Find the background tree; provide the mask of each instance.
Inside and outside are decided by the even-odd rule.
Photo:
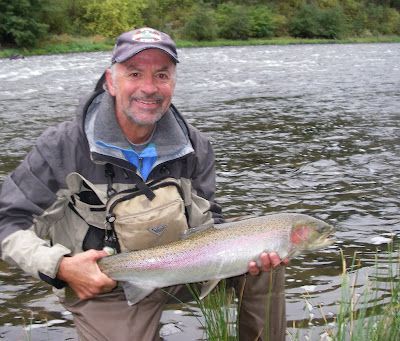
[[[80,35],[85,35],[90,34],[86,26],[85,15],[87,11],[86,9],[88,5],[92,0],[63,0],[66,4],[65,8],[66,10],[65,16],[69,18],[70,24],[69,29],[64,32],[65,33]],[[50,1],[55,1],[53,0],[47,0]]]
[[[217,7],[216,14],[217,23],[219,28],[219,37],[227,39],[247,39],[250,34],[250,23],[247,8],[243,6],[235,4],[229,2],[222,4]]]
[[[139,27],[143,25],[143,21],[141,13],[148,3],[144,0],[137,0],[133,1],[127,0],[92,0],[85,5],[84,21],[86,22],[88,31],[93,34],[102,35],[106,37],[115,37],[128,30]]]
[[[72,33],[73,23],[70,16],[66,15],[68,13],[69,1],[65,0],[42,0],[42,9],[39,13],[40,21],[46,23],[48,26],[48,31],[55,34]]]
[[[215,14],[213,10],[207,5],[201,2],[197,4],[192,8],[191,12],[188,17],[183,31],[183,36],[187,38],[199,41],[206,40],[214,40],[217,36],[217,28],[215,18]]]
[[[289,30],[290,34],[295,37],[308,38],[318,38],[337,39],[343,37],[347,29],[344,14],[341,6],[334,0],[326,0],[321,2],[322,8],[315,4],[304,4],[292,18]]]
[[[51,35],[95,35],[114,38],[122,32],[140,26],[149,26],[167,32],[176,39],[185,38],[196,40],[264,38],[276,36],[290,36],[306,38],[342,38],[347,36],[400,35],[400,0],[224,0],[50,0],[0,0],[0,45],[5,46],[30,47],[39,43],[42,39],[49,40]]]
[[[274,20],[274,15],[268,6],[257,5],[249,8],[248,14],[249,18],[250,33],[250,37],[259,38],[266,38],[274,36],[275,32],[275,24],[278,22]]]
[[[320,10],[318,14],[318,23],[319,29],[316,35],[321,38],[334,39],[339,39],[345,36],[347,29],[346,25],[343,11],[340,5],[337,4],[332,7]]]
[[[188,17],[197,1],[191,0],[146,0],[147,5],[142,14],[145,25],[167,32],[174,37],[179,37],[182,31]]]
[[[305,38],[311,38],[317,36],[319,29],[318,18],[319,14],[319,10],[317,6],[309,4],[304,4],[294,16],[289,24],[289,32],[292,36],[296,37]]]
[[[14,45],[18,47],[34,47],[42,37],[47,33],[48,25],[40,21],[40,15],[43,9],[41,0],[15,0],[11,1],[7,0],[0,0],[0,45]]]
[[[391,7],[396,8],[398,10],[400,10],[400,0],[394,0],[390,1],[390,3]]]
[[[392,8],[374,4],[372,2],[366,6],[365,11],[367,19],[366,29],[373,35],[380,34],[399,34],[400,30],[400,17],[399,12]]]

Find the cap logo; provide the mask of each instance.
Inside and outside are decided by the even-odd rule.
[[[150,28],[145,28],[143,29],[139,29],[134,31],[133,33],[132,40],[139,42],[150,43],[158,42],[162,40],[160,32]]]

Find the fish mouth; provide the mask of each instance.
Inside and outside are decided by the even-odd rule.
[[[323,226],[320,230],[320,238],[323,239],[328,239],[330,240],[335,239],[335,235],[334,237],[335,231],[335,227],[329,224],[326,224],[325,222],[325,226]]]
[[[336,240],[333,228],[330,231],[323,235],[321,235],[315,243],[315,247],[316,249],[329,246],[334,244]]]

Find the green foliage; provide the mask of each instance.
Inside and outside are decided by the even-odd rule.
[[[266,6],[259,5],[250,8],[248,13],[249,17],[250,33],[250,37],[259,38],[264,38],[273,36],[275,32],[275,27],[274,16],[271,10]]]
[[[333,39],[337,39],[341,38],[345,35],[346,29],[343,11],[339,5],[334,7],[325,9],[320,12],[318,20],[319,26],[319,31],[317,37],[324,38]]]
[[[360,294],[355,291],[360,287],[358,273],[353,271],[356,267],[356,263],[360,261],[356,259],[357,253],[354,254],[350,270],[347,269],[347,265],[342,253],[343,271],[341,288],[342,292],[340,300],[340,308],[336,318],[335,327],[328,330],[328,334],[332,340],[338,341],[345,340],[360,341],[369,340],[373,341],[388,340],[399,340],[400,334],[400,265],[400,261],[398,252],[399,248],[398,244],[394,246],[389,244],[388,249],[378,253],[377,249],[375,264],[368,275],[365,290]],[[386,264],[381,264],[383,259]]]
[[[38,41],[46,34],[48,25],[40,21],[39,15],[42,10],[42,2],[39,0],[15,0],[11,1],[7,0],[0,0],[0,44],[10,44],[19,47],[31,47],[37,45]]]
[[[291,35],[295,37],[306,38],[310,38],[316,36],[318,31],[318,8],[314,5],[303,5],[301,9],[298,12],[292,19],[289,25],[289,31]]]
[[[214,16],[214,12],[212,10],[202,3],[195,5],[193,9],[186,22],[184,29],[184,36],[190,39],[199,41],[208,40],[212,40],[216,38],[217,34],[217,28]]]
[[[204,318],[204,322],[200,321],[206,334],[206,339],[210,341],[223,341],[227,340],[234,341],[238,340],[238,325],[235,320],[238,313],[239,306],[235,303],[236,297],[235,291],[231,287],[227,287],[227,284],[225,280],[221,280],[221,281],[212,292],[203,299],[199,299],[200,293],[198,285],[194,284],[187,284],[188,291],[190,292],[194,299]]]
[[[70,33],[73,26],[73,22],[71,16],[66,15],[68,12],[70,1],[64,0],[42,0],[43,6],[40,16],[41,22],[45,22],[48,26],[48,31],[52,33],[57,34]]]
[[[306,38],[320,38],[337,39],[342,37],[346,30],[345,21],[342,8],[338,6],[322,9],[313,4],[305,4],[300,9],[297,14],[293,17],[288,31],[295,37]]]
[[[390,8],[372,4],[371,4],[366,7],[365,11],[367,19],[366,29],[368,29],[371,33],[376,34],[400,34],[400,16],[399,12],[392,8]]]
[[[88,30],[86,27],[86,22],[85,18],[86,10],[88,3],[93,0],[57,0],[64,4],[60,7],[63,9],[60,14],[64,17],[65,22],[68,27],[61,33],[76,34],[82,36],[89,34]],[[51,28],[49,32],[55,33]],[[50,2],[54,2],[54,0],[46,0]]]
[[[175,38],[186,38],[199,41],[222,39],[235,40],[253,38],[265,38],[289,36],[304,38],[340,39],[346,37],[370,37],[384,35],[400,35],[400,0],[259,0],[72,0],[0,0],[0,45],[32,47],[44,39],[49,40],[46,34],[87,36],[92,35],[114,38],[124,31],[141,26],[148,26],[167,32]]]
[[[147,5],[143,12],[143,19],[146,26],[152,27],[166,32],[173,36],[177,36],[185,25],[186,19],[190,13],[196,1],[192,0],[146,0]]]
[[[386,12],[385,15],[387,20],[382,24],[382,28],[381,30],[383,34],[395,34],[399,35],[400,33],[400,13],[394,9],[390,8],[386,8]]]
[[[390,6],[397,9],[398,10],[400,10],[400,0],[391,0],[390,2]]]
[[[216,16],[219,29],[219,37],[227,39],[247,39],[250,35],[250,22],[247,9],[243,6],[230,3],[226,3],[219,6],[216,11]]]
[[[88,31],[93,34],[97,34],[107,37],[115,37],[125,31],[142,26],[143,22],[141,15],[141,11],[145,8],[146,4],[145,0],[137,0],[133,1],[127,0],[92,0],[85,5],[86,12],[84,18],[86,22]]]
[[[364,4],[359,1],[353,0],[342,0],[342,6],[344,13],[344,19],[348,28],[349,32],[350,32],[354,35],[359,36],[363,36],[368,20],[367,16],[364,10]]]

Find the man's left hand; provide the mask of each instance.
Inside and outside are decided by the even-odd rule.
[[[268,253],[267,252],[263,252],[260,256],[260,266],[258,266],[256,261],[253,261],[249,262],[248,272],[252,275],[258,275],[260,272],[265,271],[269,271],[272,269],[276,268],[281,265],[288,265],[289,261],[288,257],[282,260],[276,252],[272,252]]]

